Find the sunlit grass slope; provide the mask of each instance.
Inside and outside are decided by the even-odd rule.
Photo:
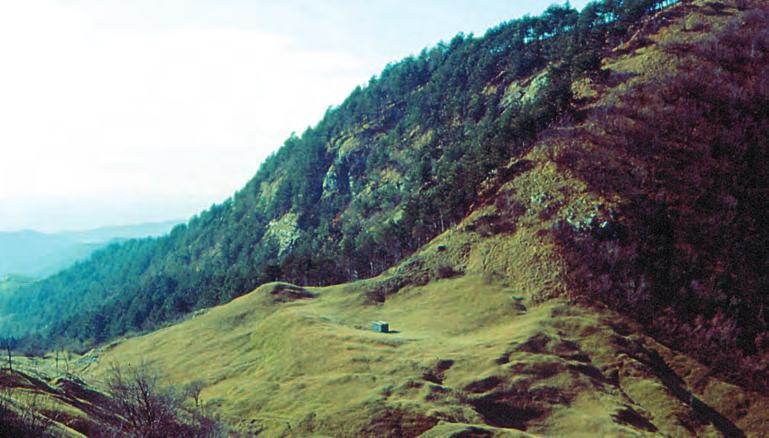
[[[766,400],[711,378],[701,366],[639,334],[637,327],[605,309],[574,307],[558,300],[531,306],[530,296],[513,287],[504,287],[480,275],[470,275],[407,288],[379,306],[362,301],[359,284],[304,291],[279,284],[266,285],[248,295],[185,322],[93,353],[99,360],[88,373],[97,380],[112,363],[146,362],[164,372],[169,384],[181,384],[202,378],[207,385],[202,395],[205,408],[249,431],[263,430],[270,436],[318,434],[332,436],[445,436],[473,430],[483,436],[567,435],[688,436],[724,433],[732,428],[759,431],[769,427]],[[369,327],[373,320],[387,320],[395,334],[373,333]],[[691,394],[688,379],[697,382],[697,392]]]

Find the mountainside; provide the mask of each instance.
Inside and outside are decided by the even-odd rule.
[[[510,157],[520,155],[543,130],[556,121],[571,118],[572,81],[599,74],[603,52],[626,39],[632,27],[650,13],[675,2],[668,0],[608,0],[590,5],[581,14],[567,6],[553,6],[541,17],[528,17],[499,25],[480,38],[465,35],[392,65],[366,86],[356,89],[340,107],[331,109],[317,126],[290,140],[265,162],[243,190],[157,241],[134,241],[96,253],[91,260],[19,292],[18,296],[0,306],[5,322],[0,328],[20,334],[41,330],[90,343],[102,341],[127,332],[142,330],[179,318],[194,309],[228,301],[267,281],[281,279],[307,285],[329,284],[375,276],[463,218],[477,198],[477,187]]]
[[[253,283],[289,277],[304,286],[270,282],[224,305],[193,313],[184,321],[147,334],[104,343],[74,361],[74,371],[100,386],[115,364],[144,363],[160,372],[168,386],[200,385],[198,410],[214,414],[243,432],[277,436],[766,436],[769,430],[769,295],[769,173],[769,3],[763,1],[718,2],[698,0],[682,2],[649,14],[600,16],[614,6],[627,14],[650,3],[618,2],[591,4],[561,31],[523,36],[524,53],[570,53],[558,43],[575,40],[581,49],[507,82],[504,74],[493,74],[474,96],[499,95],[487,137],[480,137],[483,116],[476,125],[452,114],[433,125],[404,111],[391,122],[410,127],[397,136],[347,145],[341,136],[321,143],[325,155],[307,155],[313,143],[295,138],[264,167],[244,191],[161,240],[128,242],[101,253],[92,262],[21,291],[59,303],[52,286],[84,277],[104,284],[89,291],[96,296],[112,295],[115,302],[73,322],[62,322],[51,332],[93,341],[178,314],[192,306],[174,293],[213,277],[211,288],[189,293],[189,297],[206,297],[241,274],[260,273]],[[471,55],[505,33],[540,21],[528,18],[490,31],[485,39],[461,39],[463,65],[484,65]],[[241,265],[232,248],[255,236],[273,252],[269,262]],[[374,129],[392,107],[356,108],[361,130]],[[377,165],[356,172],[348,155],[357,153]],[[136,285],[114,290],[124,272],[136,272]],[[587,70],[574,67],[584,54],[601,55]],[[182,241],[189,257],[164,266],[158,259],[178,256]],[[377,319],[389,322],[391,333],[376,333],[370,326]],[[382,195],[401,183],[405,191],[396,202]],[[489,157],[489,172],[465,173],[483,159]],[[409,92],[427,102],[429,81]],[[437,143],[410,141],[433,129]],[[387,73],[354,96],[378,90]],[[318,283],[368,276],[333,286],[313,287]],[[320,123],[327,123],[356,100],[351,99]],[[410,154],[432,152],[428,165]],[[445,87],[447,97],[468,86]],[[415,243],[404,247],[398,229]],[[450,98],[437,111],[453,111]],[[133,314],[141,304],[151,317]],[[268,209],[285,196],[283,209]],[[249,198],[260,208],[245,211]],[[130,317],[133,326],[114,325]],[[225,263],[218,271],[207,263]]]
[[[167,222],[143,224],[130,226],[106,227],[93,230],[64,232],[49,234],[32,231],[0,232],[0,276],[11,274],[41,278],[50,275],[70,266],[76,262],[87,258],[95,251],[116,240],[166,235],[178,221]]]

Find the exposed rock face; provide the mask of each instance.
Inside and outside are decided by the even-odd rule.
[[[322,183],[323,191],[323,197],[330,196],[334,194],[338,191],[337,176],[337,171],[335,165],[332,164],[327,171]]]
[[[278,256],[281,256],[291,249],[296,242],[301,238],[301,231],[297,224],[297,215],[291,211],[280,218],[280,219],[271,221],[268,225],[265,237],[274,241],[278,249]]]
[[[506,90],[501,103],[504,107],[521,106],[528,104],[534,101],[539,93],[548,83],[548,77],[545,71],[538,74],[524,81],[514,81]]]

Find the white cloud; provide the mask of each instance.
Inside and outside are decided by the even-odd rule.
[[[21,227],[24,216],[24,205],[36,199],[104,199],[122,197],[128,202],[175,198],[194,199],[199,209],[226,197],[244,184],[267,154],[278,147],[291,131],[299,131],[318,121],[329,104],[339,103],[355,85],[367,79],[372,64],[343,53],[304,51],[282,36],[248,30],[222,27],[204,28],[171,27],[148,30],[112,30],[101,27],[87,13],[50,1],[0,1],[0,202],[0,229]],[[104,211],[102,222],[121,222]],[[57,228],[53,223],[42,228]]]

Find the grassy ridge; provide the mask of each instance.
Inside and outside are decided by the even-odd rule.
[[[432,433],[447,429],[527,431],[535,435],[594,434],[668,434],[684,436],[722,432],[736,422],[754,432],[769,425],[765,410],[768,401],[707,376],[702,366],[638,333],[638,328],[616,314],[601,309],[577,308],[558,300],[539,305],[531,305],[531,297],[513,285],[498,285],[484,276],[470,275],[407,288],[377,307],[366,303],[363,283],[309,290],[299,299],[280,284],[271,284],[180,324],[91,353],[97,361],[86,374],[97,381],[109,363],[145,360],[164,371],[168,381],[180,384],[202,378],[207,384],[201,395],[205,408],[247,431],[265,431],[269,437],[289,433],[341,436],[414,436],[437,427]],[[695,398],[712,407],[717,416],[703,421],[694,419],[706,411],[686,398],[679,398],[658,367],[666,363],[673,367],[669,372],[680,380],[703,376]],[[377,334],[369,329],[372,320],[388,320],[395,334]],[[736,399],[750,400],[751,407],[746,416],[731,410]]]

